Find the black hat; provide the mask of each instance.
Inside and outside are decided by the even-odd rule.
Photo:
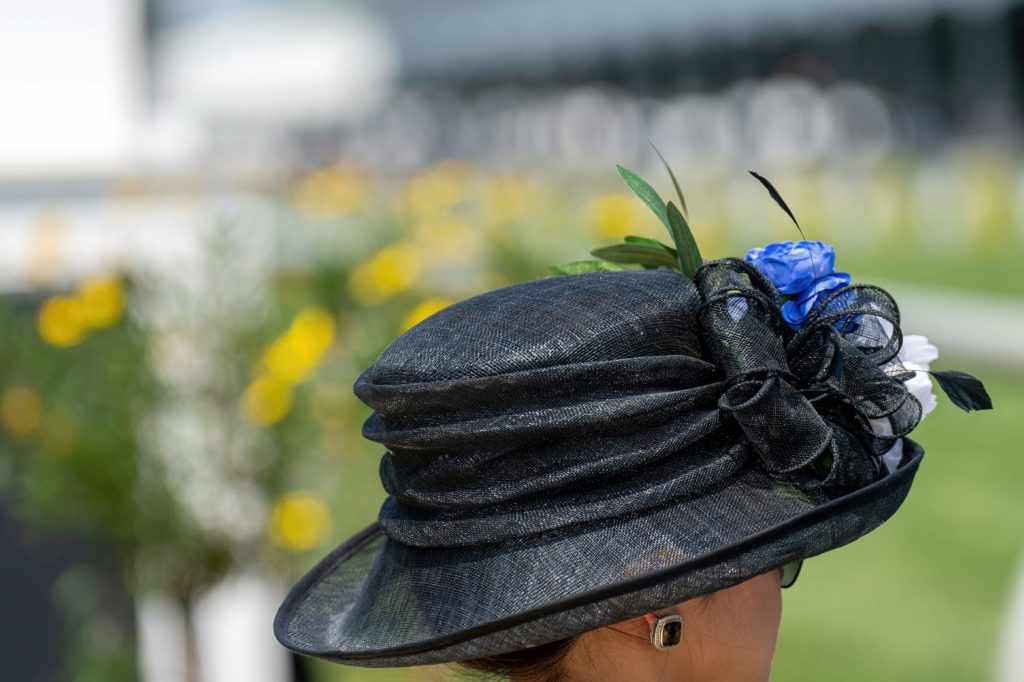
[[[517,284],[482,294],[442,310],[396,338],[355,382],[355,394],[373,409],[362,435],[387,447],[379,471],[387,496],[376,522],[335,549],[292,588],[273,625],[279,641],[293,651],[351,665],[401,666],[473,659],[557,640],[731,586],[796,559],[807,558],[851,542],[885,522],[903,502],[924,454],[921,446],[905,438],[898,466],[886,467],[880,457],[920,422],[923,408],[903,383],[910,375],[897,359],[902,340],[896,303],[884,290],[868,285],[843,286],[819,300],[797,332],[782,318],[780,293],[758,268],[741,259],[727,258],[704,264],[692,278],[665,268],[567,275]],[[870,421],[888,423],[882,436]]]

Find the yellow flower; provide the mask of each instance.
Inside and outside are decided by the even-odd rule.
[[[402,322],[401,329],[404,332],[437,312],[449,306],[454,302],[450,299],[438,297],[425,299],[410,312]]]
[[[523,214],[527,208],[528,202],[528,187],[524,181],[514,176],[501,176],[490,180],[483,188],[482,205],[487,216],[491,222],[500,223],[507,222]]]
[[[400,241],[382,249],[369,261],[360,265],[350,273],[348,284],[350,293],[354,300],[361,305],[373,305],[381,303],[395,295],[411,288],[422,269],[422,254],[415,245],[407,241]]]
[[[119,279],[112,277],[97,277],[83,281],[79,286],[77,292],[77,298],[80,304],[81,317],[86,325],[96,328],[106,327],[114,324],[119,320],[124,310],[125,298],[123,288]]]
[[[335,332],[335,326],[334,319],[328,311],[318,305],[302,310],[296,317],[288,333],[293,339],[293,344],[303,348],[303,352],[309,355],[318,357],[324,353],[333,341]]]
[[[311,363],[305,359],[297,356],[289,341],[287,334],[273,343],[264,351],[263,361],[271,375],[286,384],[295,384],[305,378],[311,368]]]
[[[282,495],[275,504],[270,515],[269,532],[274,543],[288,551],[302,551],[310,549],[322,543],[327,536],[330,525],[330,516],[327,506],[320,500],[308,492],[294,491]]]
[[[400,198],[403,211],[408,219],[426,219],[435,218],[445,213],[453,206],[464,200],[464,186],[468,168],[455,162],[441,163],[421,175],[410,179],[401,190]]]
[[[296,317],[287,331],[265,351],[263,359],[268,370],[274,377],[287,384],[294,384],[305,380],[334,340],[335,332],[335,322],[329,312],[319,307],[311,307],[300,312]]]
[[[599,237],[614,241],[630,234],[636,234],[645,235],[649,230],[650,220],[639,209],[648,210],[640,204],[638,199],[620,194],[608,194],[593,198],[588,204],[588,212]]]
[[[240,408],[244,416],[251,422],[261,426],[269,426],[281,420],[290,410],[292,403],[291,387],[288,383],[284,382],[272,375],[265,374],[256,378],[244,391],[240,401]]]
[[[293,192],[293,203],[299,211],[315,219],[328,219],[356,212],[364,206],[372,185],[370,174],[366,170],[347,166],[336,166],[317,170],[301,180]]]
[[[430,254],[430,262],[441,261],[452,263],[472,263],[477,257],[481,243],[481,235],[461,217],[448,217],[423,223],[417,229],[417,239],[422,242]]]
[[[33,389],[23,386],[14,386],[7,389],[0,400],[0,419],[7,431],[15,435],[22,436],[32,433],[39,425],[42,412],[42,404],[39,394]]]
[[[56,295],[45,301],[38,312],[37,321],[37,329],[42,339],[53,346],[66,347],[79,343],[85,336],[86,325],[80,301],[76,298],[60,295]]]

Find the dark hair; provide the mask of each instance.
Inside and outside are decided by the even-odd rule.
[[[494,677],[529,676],[548,682],[558,682],[563,679],[562,661],[569,652],[578,637],[571,637],[513,652],[459,662],[459,665],[473,672],[484,673],[487,678]]]

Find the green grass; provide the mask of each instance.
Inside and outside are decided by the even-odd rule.
[[[1024,413],[1024,379],[1003,372],[944,361],[942,366],[966,369],[984,378],[997,409],[991,412],[963,414],[942,397],[938,408],[913,434],[928,452],[906,503],[890,521],[858,542],[807,562],[797,586],[785,594],[785,612],[775,668],[774,680],[885,681],[909,680],[954,681],[990,679],[1000,639],[1000,629],[1024,546],[1024,459],[1020,455],[1020,414]]]
[[[897,280],[935,287],[940,290],[951,289],[1024,298],[1024,277],[1021,273],[1021,254],[1008,251],[1001,253],[977,254],[968,257],[954,255],[944,251],[941,255],[893,252],[871,257],[844,257],[841,263],[837,257],[837,267],[852,274],[855,281],[864,282]]]

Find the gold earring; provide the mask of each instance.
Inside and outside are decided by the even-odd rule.
[[[655,648],[659,650],[665,650],[676,646],[681,642],[682,634],[682,617],[673,613],[668,615],[660,616],[655,620],[650,633],[650,639]]]

